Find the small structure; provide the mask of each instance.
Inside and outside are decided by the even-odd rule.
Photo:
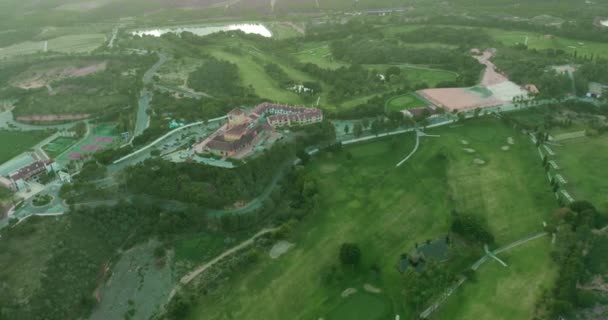
[[[608,86],[595,82],[590,82],[588,86],[588,96],[594,98],[602,98],[604,91],[608,90]]]
[[[525,86],[524,84],[524,89],[530,93],[533,94],[539,94],[540,92],[537,87],[533,84],[526,84]]]
[[[418,246],[409,254],[402,254],[397,267],[400,273],[402,273],[406,271],[409,266],[414,267],[417,272],[422,272],[428,259],[432,259],[440,262],[448,260],[449,246],[449,236],[445,236],[430,242],[430,240],[423,244]]]

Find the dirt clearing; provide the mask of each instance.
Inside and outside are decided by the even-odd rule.
[[[51,82],[73,77],[83,77],[106,69],[107,65],[107,61],[102,61],[100,62],[95,62],[79,67],[75,66],[44,68],[40,69],[35,66],[16,77],[18,80],[13,80],[12,85],[23,89],[34,89],[43,87],[51,83]]]

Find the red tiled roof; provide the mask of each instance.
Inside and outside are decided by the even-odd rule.
[[[40,172],[45,169],[45,165],[52,163],[52,160],[40,160],[19,169],[15,172],[10,175],[10,178],[14,180],[27,179]]]

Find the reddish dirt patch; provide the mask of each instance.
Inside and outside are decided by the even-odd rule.
[[[499,105],[502,103],[498,100],[493,98],[484,98],[468,91],[464,88],[443,88],[439,89],[429,89],[417,91],[423,97],[437,106],[447,109],[449,111],[458,111],[469,110]]]
[[[72,77],[80,77],[89,75],[99,71],[105,70],[107,66],[107,61],[103,61],[101,62],[97,62],[81,67],[73,67],[73,66],[62,68],[52,68],[40,70],[35,68],[30,69],[22,74],[23,79],[15,81],[12,84],[17,87],[24,89],[31,89],[44,87],[51,82],[54,81]]]
[[[505,75],[501,73],[496,70],[496,66],[489,60],[494,54],[490,51],[487,50],[483,52],[483,54],[478,56],[474,56],[480,63],[486,66],[481,83],[482,85],[487,86],[501,83],[509,80]]]
[[[71,153],[67,156],[71,159],[79,159],[83,158],[84,155],[81,153]]]
[[[81,146],[82,151],[83,150],[90,151],[96,151],[104,148],[102,146],[86,144],[86,145]]]
[[[21,122],[52,122],[63,121],[78,120],[82,120],[90,117],[90,114],[51,114],[47,115],[42,115],[20,116],[15,119]]]

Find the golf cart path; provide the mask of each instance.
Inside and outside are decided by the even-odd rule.
[[[466,281],[466,277],[461,277],[457,283],[451,286],[430,306],[422,312],[420,313],[419,317],[422,319],[426,319],[447,300],[448,297]],[[542,237],[549,233],[543,231],[518,240],[492,251],[495,255],[499,253],[504,252],[524,244],[528,242]],[[473,270],[477,270],[481,265],[491,258],[486,254],[474,263],[470,268]]]

